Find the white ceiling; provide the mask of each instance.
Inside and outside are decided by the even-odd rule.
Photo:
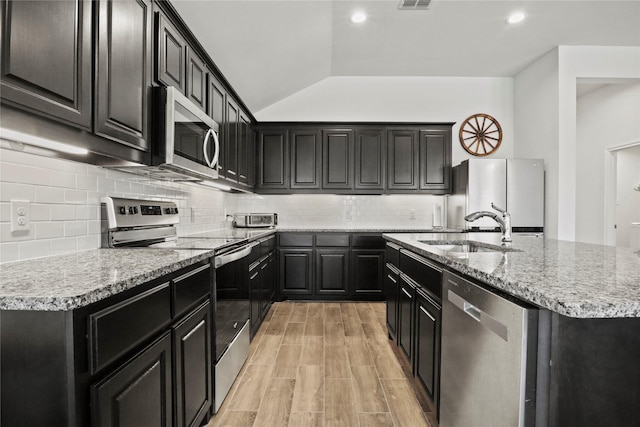
[[[428,10],[408,11],[398,9],[399,0],[348,1],[344,0],[172,0],[174,6],[248,107],[254,113],[302,89],[330,76],[435,76],[508,77],[516,74],[539,57],[559,45],[612,46],[640,46],[640,0],[560,1],[483,1],[433,0]],[[525,12],[528,18],[520,24],[506,25],[506,17],[517,10]],[[354,10],[363,10],[369,16],[365,24],[352,24],[348,18]]]

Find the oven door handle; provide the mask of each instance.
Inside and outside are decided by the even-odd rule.
[[[214,267],[218,268],[232,262],[236,261],[245,257],[249,255],[255,246],[259,245],[259,243],[255,243],[250,245],[233,251],[225,254],[214,257]]]

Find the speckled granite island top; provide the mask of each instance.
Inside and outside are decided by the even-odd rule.
[[[0,310],[26,310],[59,311],[69,310],[87,305],[206,259],[213,255],[213,251],[199,250],[144,249],[99,249],[72,254],[56,256],[0,265]]]
[[[512,247],[522,252],[483,252],[455,253],[420,241],[442,241],[469,240],[492,245],[500,245],[500,233],[439,234],[431,233],[399,233],[382,235],[388,240],[419,254],[533,304],[567,316],[579,318],[601,318],[640,317],[640,252],[624,248],[545,239],[541,237],[514,235]]]

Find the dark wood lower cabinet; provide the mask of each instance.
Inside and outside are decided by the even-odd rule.
[[[119,369],[91,388],[92,402],[92,425],[97,427],[172,426],[172,385],[171,334],[167,332],[160,338],[129,361]]]
[[[377,293],[382,298],[383,295],[385,259],[385,251],[382,249],[353,249],[351,253],[351,267],[352,275],[353,291],[356,297],[360,294],[376,295]]]
[[[414,328],[414,313],[415,287],[407,276],[401,273],[399,277],[400,281],[400,287],[398,307],[398,344],[413,366],[413,350]]]
[[[279,293],[284,296],[309,296],[313,294],[313,276],[313,249],[292,248],[278,249],[279,263],[280,267],[279,288]]]
[[[386,320],[389,338],[395,341],[397,338],[398,312],[399,294],[399,273],[396,267],[388,263],[387,262],[385,269],[385,277],[384,281],[385,287],[386,309]]]
[[[349,292],[349,249],[331,249],[324,248],[316,250],[316,270],[315,295],[341,295],[346,296]]]
[[[440,345],[441,315],[441,306],[433,299],[421,291],[417,291],[416,306],[415,331],[415,375],[421,382],[437,407],[439,397]]]
[[[212,324],[211,319],[211,304],[207,301],[185,319],[173,328],[175,376],[175,390],[176,394],[175,407],[175,427],[197,427],[201,425],[207,416],[213,399],[212,378],[211,343]]]

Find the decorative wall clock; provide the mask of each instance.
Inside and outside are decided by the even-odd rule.
[[[498,121],[490,115],[484,114],[474,114],[466,119],[460,127],[459,136],[460,143],[465,150],[472,155],[480,157],[486,156],[497,150],[501,143],[502,139],[502,130]]]

